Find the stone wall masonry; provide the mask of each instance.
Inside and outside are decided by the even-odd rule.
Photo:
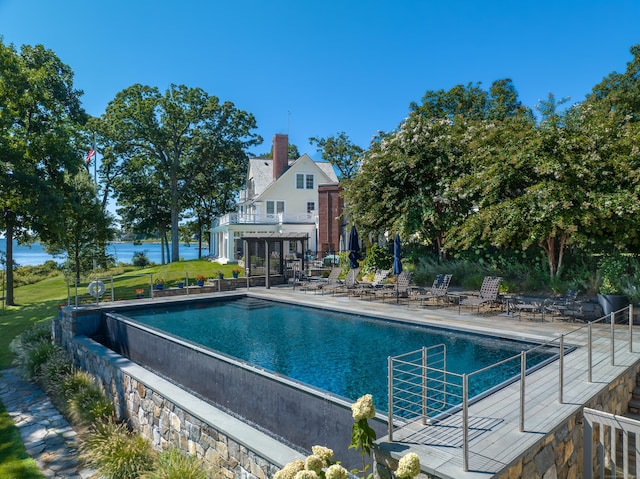
[[[72,355],[76,364],[97,378],[109,397],[113,400],[118,418],[126,421],[136,430],[151,441],[155,449],[165,448],[170,444],[178,447],[183,451],[203,459],[208,466],[221,469],[227,479],[269,479],[287,463],[296,459],[304,459],[303,455],[270,437],[183,390],[179,387],[126,359],[87,337],[75,336],[64,346]]]
[[[543,438],[525,454],[519,458],[494,477],[498,479],[548,479],[552,478],[577,479],[583,477],[583,452],[584,444],[582,407],[577,412],[570,416],[553,431]],[[589,401],[584,406],[618,415],[626,414],[636,381],[636,377],[640,371],[639,364],[622,374],[606,388]],[[393,479],[391,471],[396,469],[398,458],[388,456],[375,451],[376,474],[381,479]],[[441,476],[422,473],[419,479],[441,479]]]

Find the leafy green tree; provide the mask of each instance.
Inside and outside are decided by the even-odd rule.
[[[455,248],[467,248],[484,243],[503,248],[527,249],[532,246],[540,247],[547,260],[550,277],[555,280],[561,275],[565,250],[570,244],[585,248],[596,243],[604,245],[613,237],[620,241],[637,229],[638,198],[632,178],[638,178],[638,154],[633,152],[633,138],[638,138],[628,120],[619,115],[600,112],[586,105],[576,106],[561,113],[557,110],[561,104],[550,94],[548,99],[540,104],[541,122],[536,126],[516,121],[483,124],[469,153],[471,168],[452,185],[452,191],[473,200],[474,209],[467,217],[448,231],[448,246]]]
[[[295,144],[288,144],[288,162],[292,162],[300,158],[301,155],[298,148]],[[273,159],[273,146],[268,152],[257,156],[261,158]]]
[[[587,97],[587,102],[593,106],[606,111],[614,111],[623,116],[629,116],[631,120],[635,122],[640,121],[640,44],[631,47],[630,51],[634,58],[627,65],[625,72],[621,73],[616,72],[612,72],[593,88],[592,92]]]
[[[45,49],[42,45],[22,47],[19,52],[12,46],[7,46],[0,40],[0,229],[4,231],[7,242],[7,304],[14,304],[13,285],[13,258],[12,243],[15,238],[20,242],[30,242],[36,234],[45,242],[58,236],[63,225],[58,216],[65,201],[64,193],[65,174],[75,174],[81,164],[83,148],[79,131],[88,118],[80,103],[81,92],[73,88],[73,71],[50,50]]]
[[[83,274],[97,267],[106,268],[111,265],[111,261],[105,254],[106,244],[113,239],[115,233],[112,227],[113,220],[110,216],[102,207],[96,193],[96,186],[88,171],[80,170],[75,176],[67,175],[65,186],[65,202],[61,205],[62,209],[56,212],[59,222],[62,228],[57,236],[48,238],[46,250],[52,254],[67,253],[67,263],[77,282]]]
[[[309,138],[310,144],[316,144],[318,152],[322,152],[322,159],[331,163],[334,167],[338,169],[341,178],[348,180],[352,178],[357,170],[364,150],[350,141],[348,136],[343,131],[336,135],[325,138],[319,138],[313,137]]]
[[[168,205],[170,213],[171,249],[171,261],[179,261],[179,222],[182,212],[192,206],[184,203],[197,175],[201,172],[215,167],[215,162],[222,158],[239,164],[246,169],[247,149],[262,142],[261,138],[251,131],[257,127],[253,115],[238,109],[230,102],[222,102],[198,88],[191,88],[181,85],[173,85],[162,95],[157,88],[140,85],[134,85],[118,93],[108,106],[98,125],[101,129],[100,134],[109,141],[113,157],[127,163],[135,158],[145,158],[156,182],[155,188],[164,190],[168,196]],[[231,187],[227,181],[210,185],[212,189],[225,190]],[[119,183],[121,185],[129,179],[123,177]]]
[[[469,149],[478,129],[485,121],[497,122],[502,119],[519,118],[525,123],[533,121],[533,114],[519,103],[515,89],[509,79],[492,83],[489,93],[474,85],[459,85],[448,91],[427,91],[421,104],[412,104],[410,114],[393,133],[378,135],[365,155],[357,175],[346,185],[344,195],[351,215],[357,223],[372,231],[398,231],[404,236],[434,247],[441,257],[445,254],[445,238],[450,227],[466,218],[474,206],[469,196],[462,194],[452,194],[451,184],[470,170]]]
[[[162,176],[154,167],[153,162],[142,156],[136,156],[120,166],[122,173],[114,178],[112,185],[118,205],[117,213],[121,216],[122,225],[133,233],[145,235],[158,235],[161,240],[161,261],[163,265],[169,257],[167,234],[171,226],[170,198],[167,189],[157,186],[162,184]]]

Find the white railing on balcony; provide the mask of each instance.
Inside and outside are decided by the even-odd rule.
[[[230,213],[219,218],[218,225],[239,224],[272,224],[295,223],[311,224],[315,223],[316,216],[312,213],[286,214],[282,213],[274,214],[252,214]]]

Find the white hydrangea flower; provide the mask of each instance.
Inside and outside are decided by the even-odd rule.
[[[366,394],[357,400],[357,402],[352,405],[352,415],[355,420],[358,421],[362,419],[370,419],[375,417],[375,408],[373,404],[372,395],[370,394]]]
[[[323,457],[313,454],[306,458],[305,465],[306,470],[314,471],[318,474],[326,466],[326,462]]]
[[[402,479],[412,479],[416,477],[420,472],[420,466],[419,457],[414,453],[408,453],[399,460],[399,464],[395,474],[397,478]]]
[[[321,457],[326,461],[330,460],[334,455],[334,451],[333,450],[323,446],[316,445],[312,447],[312,452],[313,454]]]
[[[347,470],[342,466],[338,464],[335,464],[326,469],[326,479],[348,479],[349,474]]]

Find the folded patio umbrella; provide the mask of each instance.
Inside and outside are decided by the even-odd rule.
[[[348,246],[349,252],[350,268],[354,269],[359,267],[358,261],[360,258],[360,250],[357,230],[353,225],[350,233]]]

